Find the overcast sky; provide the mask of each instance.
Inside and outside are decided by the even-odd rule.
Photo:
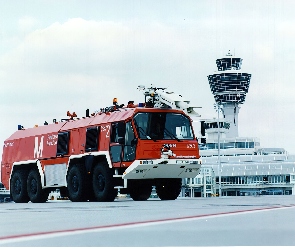
[[[217,70],[215,60],[225,56],[229,49],[237,56],[243,58],[242,71],[252,74],[249,92],[239,114],[239,136],[259,137],[262,147],[283,147],[290,153],[295,153],[295,122],[294,115],[295,101],[294,97],[295,83],[293,78],[295,49],[295,1],[255,0],[237,1],[199,0],[159,1],[121,0],[94,1],[66,0],[7,1],[0,0],[0,109],[1,115],[0,138],[2,142],[14,132],[19,123],[26,128],[56,119],[66,118],[66,111],[76,112],[80,118],[85,115],[87,107],[92,112],[111,105],[114,97],[118,97],[118,102],[126,104],[130,100],[143,103],[143,96],[137,89],[137,85],[167,87],[172,91],[181,94],[197,106],[203,106],[198,112],[205,118],[217,116],[213,108],[214,100],[208,83],[207,76]]]

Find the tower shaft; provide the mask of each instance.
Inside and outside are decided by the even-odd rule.
[[[238,134],[238,116],[240,107],[236,104],[232,103],[234,104],[229,103],[231,104],[223,104],[222,110],[223,116],[226,121],[230,123],[230,126],[228,130],[227,137],[231,138],[240,136]]]

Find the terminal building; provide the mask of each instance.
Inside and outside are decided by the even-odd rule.
[[[251,74],[246,73],[241,71],[242,59],[234,56],[229,52],[225,57],[216,60],[218,71],[208,77],[210,88],[215,100],[215,107],[219,118],[209,119],[201,119],[195,123],[195,129],[199,134],[198,138],[203,167],[199,175],[195,178],[183,179],[182,196],[197,197],[222,196],[272,195],[295,195],[295,155],[289,155],[287,151],[283,148],[265,148],[260,146],[259,138],[247,137],[239,137],[238,132],[238,115],[240,107],[244,102],[250,85]]]

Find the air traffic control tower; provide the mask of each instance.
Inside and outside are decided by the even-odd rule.
[[[208,80],[210,85],[211,92],[214,94],[215,101],[221,109],[223,116],[224,120],[230,123],[230,127],[228,131],[227,138],[238,137],[238,116],[240,105],[244,103],[246,95],[248,91],[250,83],[251,74],[245,73],[241,71],[242,59],[234,56],[229,51],[227,55],[223,58],[216,60],[218,71],[213,74],[208,76]]]

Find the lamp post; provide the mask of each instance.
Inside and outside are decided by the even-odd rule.
[[[220,122],[219,115],[220,109],[220,105],[219,103],[215,104],[217,105],[218,119],[217,125],[218,131],[218,168],[219,184],[219,197],[223,196],[222,195],[221,186],[221,167],[220,150],[220,125],[219,120]]]

